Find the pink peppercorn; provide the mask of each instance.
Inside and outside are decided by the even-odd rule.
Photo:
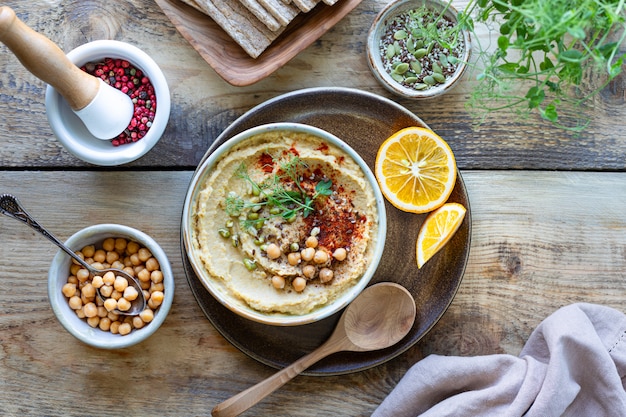
[[[102,62],[85,64],[81,69],[86,72],[100,78],[105,82],[113,86],[131,97],[134,104],[134,114],[126,130],[110,141],[114,147],[137,141],[143,138],[152,125],[154,120],[156,108],[156,97],[154,88],[148,77],[144,75],[142,71],[136,68],[127,60],[119,59],[105,58]]]

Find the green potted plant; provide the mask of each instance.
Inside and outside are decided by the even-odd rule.
[[[478,83],[469,102],[470,107],[485,114],[506,109],[514,110],[523,114],[536,111],[545,119],[561,127],[581,131],[589,121],[584,114],[584,103],[621,73],[625,55],[619,49],[626,35],[624,0],[581,0],[559,1],[531,0],[472,0],[468,6],[474,8],[474,20],[494,29],[496,40],[495,50],[488,50],[478,45],[479,53],[476,65]]]

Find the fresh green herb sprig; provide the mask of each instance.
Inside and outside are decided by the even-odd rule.
[[[226,212],[233,217],[245,212],[258,212],[264,206],[270,207],[269,214],[280,216],[287,221],[293,221],[301,211],[304,217],[308,217],[314,210],[314,203],[319,196],[328,196],[332,194],[332,180],[324,179],[318,182],[315,187],[315,192],[311,195],[302,187],[300,179],[302,175],[302,170],[308,166],[297,156],[291,156],[289,160],[280,163],[278,173],[273,174],[262,183],[257,183],[250,177],[247,166],[243,163],[239,166],[236,175],[251,186],[253,198],[246,199],[239,195],[229,194],[226,199]],[[246,221],[253,225],[260,219],[253,216]],[[286,188],[286,184],[292,184],[294,188]]]
[[[497,48],[493,51],[481,51],[481,62],[484,67],[478,76],[479,83],[468,105],[487,114],[502,109],[513,109],[524,114],[537,110],[542,117],[560,127],[577,131],[583,130],[589,121],[582,111],[586,101],[597,93],[621,72],[625,56],[619,49],[626,36],[624,0],[471,0],[477,7],[475,21],[498,27]],[[595,85],[585,85],[585,75],[592,75],[596,78]]]

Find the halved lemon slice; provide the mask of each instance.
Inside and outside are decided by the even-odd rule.
[[[466,208],[462,205],[458,203],[447,203],[442,206],[428,215],[421,227],[418,235],[416,249],[416,256],[418,268],[420,268],[451,239],[462,223],[466,213]]]
[[[383,142],[378,151],[375,164],[375,174],[384,195],[388,201],[400,210],[416,213],[423,213],[431,211],[439,207],[445,203],[453,190],[456,180],[457,171],[455,157],[450,147],[444,140],[431,130],[419,127],[410,127],[398,131]]]

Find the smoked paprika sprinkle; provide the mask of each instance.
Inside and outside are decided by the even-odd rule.
[[[155,90],[149,78],[139,69],[132,65],[129,61],[122,59],[106,58],[99,62],[89,62],[80,68],[89,74],[102,79],[106,83],[128,95],[132,100],[134,107],[133,116],[127,128],[116,137],[111,140],[112,146],[118,146],[135,142],[143,138],[151,127],[154,120],[157,106]]]

